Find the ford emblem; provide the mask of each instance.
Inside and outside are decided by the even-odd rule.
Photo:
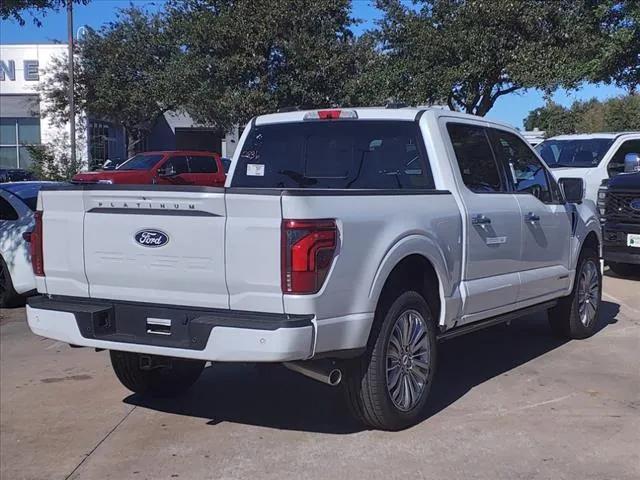
[[[161,247],[165,245],[169,242],[169,236],[165,233],[159,230],[146,229],[137,232],[134,237],[136,242],[141,246],[154,248]]]
[[[640,197],[639,199],[635,199],[630,202],[630,206],[633,210],[640,211]]]

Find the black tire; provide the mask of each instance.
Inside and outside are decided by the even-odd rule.
[[[557,305],[548,311],[548,315],[549,323],[555,335],[564,339],[583,339],[592,336],[597,330],[600,306],[602,297],[602,277],[600,267],[600,261],[598,257],[597,252],[589,248],[585,248],[581,253],[577,266],[573,289],[570,295],[561,299]],[[587,268],[592,268],[588,265],[594,266],[598,283],[597,290],[592,294],[596,296],[597,302],[594,319],[587,323],[583,322],[580,313],[580,299],[579,291],[581,287],[581,279]],[[593,300],[589,303],[593,304]]]
[[[3,258],[0,255],[0,307],[6,308],[18,305],[20,303],[21,297],[14,289],[10,273],[8,268]]]
[[[201,361],[168,357],[154,357],[164,366],[158,366],[151,369],[141,369],[140,354],[111,350],[110,356],[113,369],[120,382],[128,389],[138,394],[165,397],[180,395],[185,392],[196,382],[204,368],[205,362]]]
[[[436,368],[436,328],[432,313],[425,299],[416,291],[406,291],[387,298],[383,298],[375,319],[366,352],[360,357],[349,362],[346,369],[345,392],[348,404],[353,415],[366,426],[378,429],[395,431],[409,427],[420,421],[428,398]],[[387,354],[391,335],[398,319],[409,310],[417,311],[424,319],[425,337],[430,351],[429,366],[421,392],[415,396],[419,399],[409,410],[404,411],[395,404],[387,384]]]
[[[640,265],[633,264],[612,262],[608,262],[609,268],[617,275],[621,277],[635,277],[640,276]]]

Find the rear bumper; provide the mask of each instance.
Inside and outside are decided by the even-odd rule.
[[[355,315],[318,321],[311,315],[290,315],[206,309],[198,310],[177,306],[71,298],[49,298],[41,296],[29,299],[26,318],[34,334],[74,345],[155,355],[223,362],[277,362],[309,359],[318,353],[357,349],[365,345],[373,315]],[[154,325],[165,324],[156,331]]]

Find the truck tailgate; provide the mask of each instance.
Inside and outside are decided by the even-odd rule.
[[[225,234],[226,210],[223,189],[169,189],[132,186],[124,189],[95,187],[42,192],[45,268],[47,293],[129,301],[217,308],[230,308],[225,276]]]

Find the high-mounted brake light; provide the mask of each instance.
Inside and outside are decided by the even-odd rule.
[[[307,112],[304,116],[304,120],[325,120],[348,119],[357,119],[358,117],[356,111],[352,110],[332,109],[322,110],[311,111]]]
[[[36,276],[45,276],[44,270],[43,247],[43,234],[42,215],[42,211],[39,210],[34,213],[35,222],[35,226],[30,236],[30,247],[31,259],[33,271]]]
[[[283,294],[314,294],[320,290],[327,276],[333,260],[337,244],[337,228],[335,220],[331,219],[315,220],[290,220],[285,219],[282,223],[282,247],[281,258],[282,262],[281,281]]]

